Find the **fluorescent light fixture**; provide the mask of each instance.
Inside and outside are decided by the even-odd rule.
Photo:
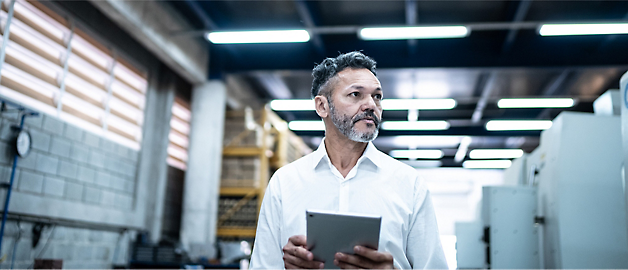
[[[426,110],[453,109],[456,105],[456,100],[448,98],[446,99],[386,99],[382,100],[382,106],[384,110],[411,110],[413,109]]]
[[[438,167],[442,166],[442,161],[436,160],[402,160],[400,161],[412,167],[417,168],[429,168]]]
[[[606,24],[600,23],[594,24],[545,24],[540,27],[539,32],[540,36],[552,36],[575,35],[597,35],[620,34],[628,34],[628,23],[610,23]]]
[[[552,121],[548,120],[492,120],[486,123],[486,129],[490,131],[498,131],[521,130],[542,130],[549,129],[552,125]]]
[[[498,159],[502,158],[506,159],[513,158],[517,158],[521,157],[524,153],[524,151],[520,149],[475,149],[470,151],[469,156],[472,159]]]
[[[447,121],[386,121],[382,123],[382,129],[387,130],[445,130],[449,129],[450,125]]]
[[[410,149],[412,150],[393,150],[389,153],[391,157],[397,158],[420,159],[438,159],[442,158],[444,154],[443,151],[439,150],[414,150]]]
[[[324,122],[320,120],[317,120],[313,121],[292,121],[288,123],[288,127],[290,130],[297,131],[324,131],[325,129]]]
[[[500,99],[496,105],[500,108],[568,108],[574,106],[574,100],[571,98],[523,98],[519,99]]]
[[[305,42],[309,41],[310,37],[309,33],[305,30],[280,30],[276,31],[245,31],[223,32],[212,32],[207,34],[207,39],[214,44],[231,44],[254,43],[280,43],[301,42]]]
[[[462,164],[464,168],[483,169],[502,169],[509,168],[511,165],[513,163],[509,160],[468,160],[463,162],[463,164]]]
[[[270,104],[271,109],[275,111],[302,111],[315,110],[314,104],[314,100],[310,99],[277,99],[271,101]]]
[[[367,28],[362,28],[358,34],[361,39],[366,40],[388,40],[411,39],[430,39],[453,38],[460,38],[468,36],[469,30],[464,26],[443,26],[421,27],[406,27],[389,27]]]

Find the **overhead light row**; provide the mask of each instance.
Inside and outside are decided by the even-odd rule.
[[[525,131],[544,130],[549,129],[552,125],[552,120],[489,120],[485,126],[486,130],[491,131]],[[450,126],[449,122],[442,120],[437,120],[433,121],[386,121],[382,122],[381,127],[384,130],[398,130],[421,131],[431,131],[448,130]],[[296,120],[288,122],[288,129],[295,131],[324,131],[325,129],[324,122],[319,120]]]
[[[364,40],[389,40],[412,39],[428,39],[461,38],[468,36],[470,32],[470,27],[464,26],[403,26],[399,27],[373,27],[361,28],[358,32],[358,36]],[[207,33],[206,38],[211,42],[215,44],[269,43],[279,43],[308,42],[311,36],[307,30],[299,29],[294,30],[247,31],[218,31]],[[544,36],[588,35],[628,34],[628,23],[596,23],[592,24],[543,24],[539,29],[539,35]]]
[[[457,104],[456,100],[448,98],[442,99],[385,99],[381,101],[382,110],[446,110],[455,108]],[[499,100],[496,105],[500,108],[568,108],[574,106],[575,102],[573,98],[505,98]],[[271,109],[275,111],[311,111],[315,110],[314,103],[311,99],[275,99],[270,102]]]
[[[457,103],[454,99],[448,98],[444,99],[384,99],[381,103],[383,110],[412,110],[416,109],[423,110],[444,110],[456,108]],[[275,111],[311,111],[315,110],[313,100],[309,99],[278,99],[270,101],[270,108]]]

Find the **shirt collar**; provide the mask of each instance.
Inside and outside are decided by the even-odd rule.
[[[372,142],[369,142],[364,152],[361,157],[365,160],[371,161],[375,166],[380,167],[381,165],[381,160],[379,155],[380,153],[378,149],[374,146]],[[312,166],[314,169],[324,160],[330,162],[326,149],[325,144],[324,137],[317,150],[312,153]],[[355,164],[358,165],[360,164]]]

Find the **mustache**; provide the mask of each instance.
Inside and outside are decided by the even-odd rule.
[[[375,115],[373,111],[366,111],[362,113],[357,115],[353,118],[353,123],[355,123],[363,119],[369,118],[372,119],[376,127],[378,128],[380,124],[381,120],[380,118]]]

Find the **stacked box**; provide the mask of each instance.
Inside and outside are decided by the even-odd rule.
[[[257,209],[258,202],[257,197],[253,197],[233,215],[219,226],[226,227],[256,227],[257,217],[258,216]],[[240,197],[231,197],[221,196],[219,200],[218,216],[220,217],[226,213],[236,205],[242,198]]]
[[[223,159],[221,177],[221,187],[259,187],[260,183],[260,178],[261,166],[259,157],[224,157]]]
[[[262,145],[263,129],[259,126],[259,120],[260,114],[256,112],[254,115],[255,121],[258,125],[251,130],[247,129],[245,120],[244,113],[240,112],[233,112],[226,115],[224,129],[223,146],[246,147],[261,147]],[[233,140],[245,132],[249,133],[238,141]]]

